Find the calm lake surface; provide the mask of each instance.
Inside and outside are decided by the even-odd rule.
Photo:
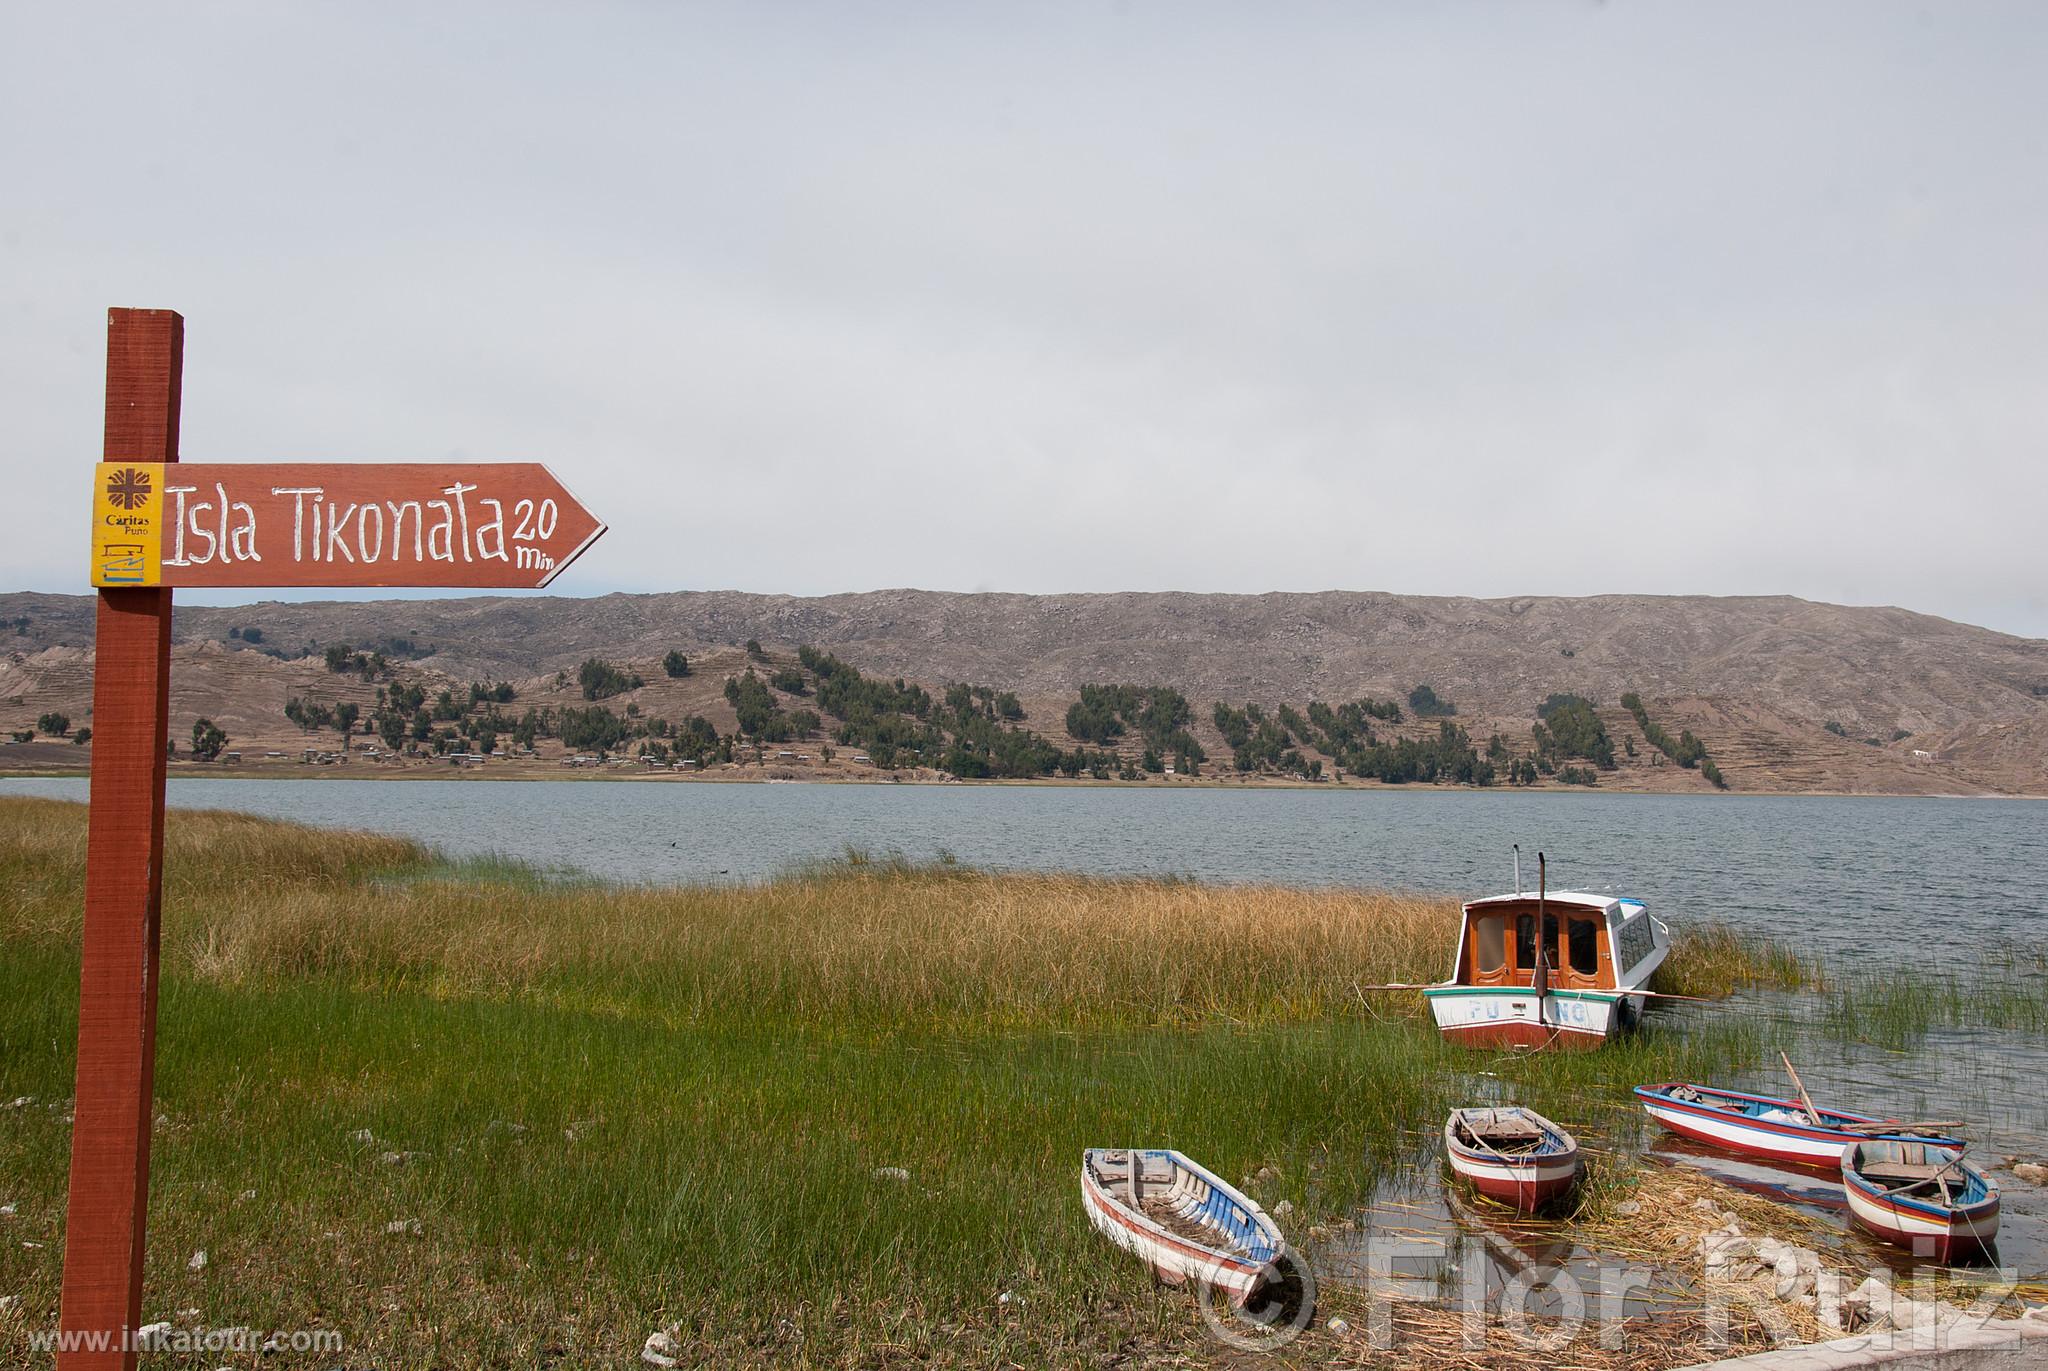
[[[1554,886],[1638,896],[1673,923],[1713,917],[1778,939],[1842,972],[1978,971],[1983,950],[2033,938],[2048,911],[2048,804],[2030,801],[1531,793],[1418,790],[1354,791],[677,783],[173,779],[172,806],[234,809],[314,824],[407,834],[457,856],[493,853],[624,882],[754,881],[852,847],[929,861],[945,853],[979,867],[1401,888],[1473,897],[1513,888],[1512,843],[1522,845],[1524,881],[1534,888],[1536,851],[1548,852]],[[1814,997],[1744,996],[1665,1012],[1674,1019],[1737,1014],[1771,1022],[1821,1100],[1921,1117],[1970,1118],[1980,1158],[2048,1154],[2048,1046],[2039,1035],[1994,1027],[1938,1027],[1903,1050],[1828,1037],[1815,1022]],[[2003,1259],[2031,1273],[2048,1269],[2048,1195],[1999,1173],[2006,1195]],[[1697,1161],[1745,1183],[1812,1190],[1813,1182],[1701,1156]],[[83,779],[0,780],[0,792],[85,799]],[[1608,1103],[1616,1134],[1668,1151],[1626,1100]],[[1759,1072],[1718,1082],[1777,1094],[1787,1090],[1780,1072]],[[2031,957],[2004,974],[2041,979],[2042,963]],[[1820,1186],[1817,1202],[1838,1201],[1838,1188]]]
[[[171,805],[233,809],[310,823],[407,834],[456,855],[496,853],[621,881],[661,883],[764,879],[802,861],[839,856],[849,847],[931,861],[944,853],[981,867],[1399,888],[1475,896],[1513,888],[1512,844],[1521,844],[1525,883],[1534,889],[1536,851],[1548,852],[1553,887],[1636,895],[1667,919],[1720,918],[1855,965],[1887,964],[1934,929],[1951,949],[1985,938],[2002,941],[2048,909],[2048,802],[1986,800],[1529,793],[1416,789],[1355,791],[885,785],[173,779]],[[85,798],[83,779],[0,780],[0,792]]]

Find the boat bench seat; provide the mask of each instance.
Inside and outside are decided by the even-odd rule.
[[[1943,1165],[1894,1162],[1883,1162],[1862,1167],[1860,1173],[1869,1180],[1899,1183],[1916,1180],[1928,1180],[1942,1174],[1960,1179],[1960,1166],[1956,1164]]]

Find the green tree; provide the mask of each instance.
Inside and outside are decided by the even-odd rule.
[[[352,733],[360,715],[360,708],[355,702],[344,702],[336,706],[334,713],[334,724],[343,741],[343,749],[347,749],[347,740]]]
[[[404,719],[396,711],[386,710],[378,713],[375,720],[378,734],[387,748],[394,751],[399,749],[404,739],[406,730]]]
[[[671,678],[683,678],[691,674],[687,658],[680,650],[672,649],[664,656],[662,664],[666,675]]]
[[[52,711],[41,714],[37,719],[36,728],[48,736],[63,737],[69,732],[71,722],[67,715],[60,712]]]
[[[72,736],[72,744],[82,746],[87,744],[91,741],[93,730],[89,727],[80,727]]]
[[[1455,705],[1439,697],[1432,687],[1426,684],[1419,684],[1410,692],[1409,701],[1411,712],[1418,718],[1454,716],[1457,712]]]
[[[227,735],[209,718],[196,719],[191,732],[191,753],[198,761],[209,762],[215,760],[225,748],[229,740]]]
[[[579,668],[577,679],[584,699],[588,701],[600,701],[643,686],[645,681],[637,674],[627,672],[602,659],[592,658],[586,660]]]

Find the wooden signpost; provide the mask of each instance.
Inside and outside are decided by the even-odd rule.
[[[173,587],[542,587],[604,532],[604,525],[538,464],[185,464],[178,460],[184,320],[171,311],[114,309],[109,314],[103,459],[93,474],[92,582],[99,591],[76,1089],[60,1326],[59,1368],[135,1368],[142,1293],[151,1135]]]

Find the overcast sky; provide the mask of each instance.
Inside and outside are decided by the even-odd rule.
[[[894,586],[1022,591],[1368,589],[1437,594],[1768,593],[1905,606],[2038,637],[2048,632],[2048,5],[1529,3],[1150,5],[28,5],[0,8],[0,461],[8,475],[0,588],[84,590],[89,463],[98,456],[106,306],[174,307],[188,318],[183,453],[190,460],[546,460],[612,527],[557,592],[721,588],[813,594]]]

